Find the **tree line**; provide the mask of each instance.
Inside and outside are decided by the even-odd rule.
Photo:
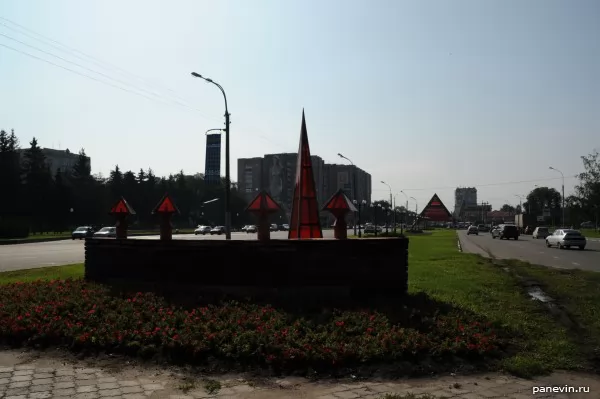
[[[224,181],[216,185],[206,185],[201,175],[185,175],[183,171],[167,177],[156,176],[151,169],[140,169],[136,174],[132,171],[122,171],[117,165],[107,178],[92,173],[89,159],[83,149],[78,153],[77,160],[71,170],[57,170],[54,175],[37,140],[33,137],[27,149],[20,151],[19,141],[14,132],[8,133],[2,129],[0,133],[0,185],[2,192],[0,199],[0,237],[23,237],[33,233],[66,231],[80,225],[92,225],[98,227],[114,224],[114,218],[109,215],[109,210],[123,196],[137,213],[131,217],[131,229],[155,229],[159,222],[152,211],[164,194],[169,192],[181,214],[173,216],[173,225],[178,228],[192,227],[199,224],[224,225]],[[231,192],[232,226],[240,226],[254,222],[254,217],[244,212],[247,204],[234,185]]]

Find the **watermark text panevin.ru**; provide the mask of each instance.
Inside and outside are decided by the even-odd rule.
[[[578,387],[565,385],[563,386],[536,386],[532,387],[532,394],[535,395],[539,393],[590,393],[590,387],[584,387],[580,386]]]

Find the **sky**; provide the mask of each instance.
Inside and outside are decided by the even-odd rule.
[[[373,176],[373,200],[390,198],[386,181],[396,195],[403,190],[421,209],[436,192],[450,209],[454,206],[454,188],[475,185],[479,201],[489,201],[496,209],[506,202],[514,205],[537,185],[561,188],[561,174],[549,169],[551,165],[564,173],[566,196],[573,192],[576,174],[583,171],[581,157],[600,147],[600,2],[593,0],[564,1],[546,0],[464,1],[248,0],[102,0],[0,0],[0,129],[14,129],[24,148],[34,136],[43,147],[86,151],[91,158],[93,172],[106,176],[117,164],[123,170],[153,169],[157,175],[204,172],[205,130],[224,127],[224,101],[217,87],[190,76],[192,70],[216,80],[226,91],[231,118],[231,176],[237,181],[236,159],[298,150],[302,110],[305,110],[311,153],[331,163],[344,163],[336,154],[341,153]]]

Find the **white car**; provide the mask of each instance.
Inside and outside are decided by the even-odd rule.
[[[536,227],[536,228],[533,233],[532,236],[533,239],[543,238],[545,239],[550,233],[548,227]]]
[[[199,226],[194,230],[194,234],[196,235],[200,234],[205,235],[211,232],[211,228],[207,226]]]
[[[584,250],[587,243],[586,239],[579,231],[570,229],[557,229],[551,235],[547,236],[545,240],[547,247],[556,246],[560,249],[569,248],[572,246],[577,247],[581,250]]]
[[[116,237],[116,227],[103,227],[98,231],[93,234],[93,237],[109,237],[113,238]]]
[[[257,231],[257,226],[253,225],[248,225],[246,226],[245,227],[245,231],[247,234],[252,233],[256,233]]]

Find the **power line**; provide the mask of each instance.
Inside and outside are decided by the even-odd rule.
[[[4,22],[0,21],[0,24],[18,33],[39,41],[66,53],[71,53],[71,55],[81,60],[88,62],[91,60],[91,62],[107,70],[112,69],[124,75],[129,75],[148,85],[148,80],[117,66],[92,56],[72,47],[66,45],[58,41],[41,34],[33,30],[8,19],[0,16],[0,19],[18,27],[18,29],[8,25]],[[174,96],[175,97],[182,101],[187,102],[187,100],[178,95]],[[172,89],[163,86],[164,89],[173,93],[176,94]],[[37,37],[25,32],[30,32],[39,37]],[[80,54],[86,58],[84,58],[76,54]],[[155,84],[155,86],[161,86]]]
[[[519,184],[526,183],[534,183],[542,181],[551,181],[562,180],[562,177],[555,177],[553,178],[542,178],[531,180],[527,180],[515,181],[492,183],[480,184],[472,185],[472,187],[477,187],[475,188],[484,187]],[[403,189],[403,191],[415,191],[438,190],[443,190],[456,189],[457,186],[447,186],[445,187],[437,187],[419,188],[415,188]],[[565,176],[565,180],[570,179],[577,178],[577,176]],[[390,191],[387,189],[375,189],[374,191]]]

